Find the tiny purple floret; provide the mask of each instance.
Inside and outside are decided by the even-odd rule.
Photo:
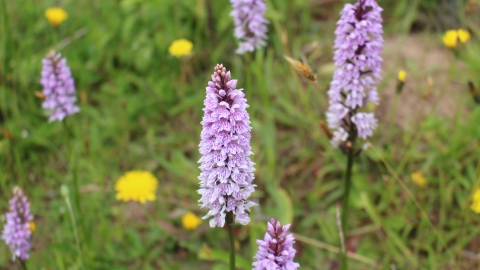
[[[29,251],[31,248],[31,236],[30,223],[33,219],[33,217],[30,213],[30,205],[20,188],[15,187],[13,192],[14,196],[9,202],[10,210],[6,215],[6,223],[4,226],[1,237],[10,248],[13,254],[13,259],[18,258],[22,260],[26,260],[29,259]]]
[[[267,7],[264,0],[230,0],[233,10],[230,14],[234,19],[235,29],[235,37],[240,40],[239,46],[236,52],[239,54],[243,54],[246,52],[251,52],[263,46],[266,46],[266,41],[267,37],[266,34],[268,21],[264,17]]]
[[[296,270],[301,266],[297,263],[293,262],[296,252],[296,251],[293,247],[295,240],[292,234],[287,234],[288,229],[290,228],[290,224],[283,226],[283,228],[279,222],[272,218],[267,224],[268,228],[263,240],[257,240],[257,242],[259,249],[255,257],[257,261],[253,263],[253,270]]]
[[[224,227],[226,214],[231,211],[237,222],[245,226],[250,222],[249,213],[249,208],[256,204],[248,200],[255,186],[252,182],[254,178],[254,165],[249,156],[253,154],[250,145],[251,131],[249,115],[245,108],[249,107],[242,89],[236,89],[237,80],[232,80],[230,73],[223,65],[217,64],[206,89],[206,97],[204,101],[204,116],[201,122],[203,128],[201,134],[201,141],[199,145],[201,157],[199,161],[201,171],[200,178],[200,188],[198,192],[202,197],[199,201],[202,207],[210,209],[208,213],[203,219],[213,216],[209,223],[211,227]]]
[[[383,51],[383,33],[381,13],[382,9],[375,0],[359,0],[353,5],[347,3],[341,13],[341,18],[337,23],[334,58],[336,69],[328,93],[330,100],[329,108],[326,114],[329,127],[334,130],[334,135],[331,141],[332,145],[336,147],[346,142],[350,135],[364,139],[372,135],[377,125],[377,121],[372,113],[358,112],[368,101],[378,105],[379,100],[377,92],[376,85],[381,78],[381,67],[382,59],[380,55]],[[356,134],[350,134],[350,123],[354,124]]]
[[[79,108],[75,104],[76,99],[75,95],[76,91],[73,78],[72,77],[70,69],[67,65],[65,58],[61,58],[61,54],[52,51],[42,61],[43,66],[41,73],[41,78],[40,82],[43,87],[43,92],[45,99],[42,106],[49,114],[49,122],[56,121],[61,121],[68,116],[79,112]]]

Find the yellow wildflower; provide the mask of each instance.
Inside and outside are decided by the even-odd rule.
[[[55,27],[59,25],[68,18],[68,14],[61,8],[55,7],[51,8],[48,8],[45,13],[45,16],[51,25]]]
[[[193,230],[197,228],[200,224],[201,223],[201,219],[191,212],[189,212],[182,216],[182,223],[185,229],[189,230]]]
[[[425,177],[424,176],[421,171],[417,171],[411,175],[412,180],[416,185],[420,187],[424,187],[425,186],[427,182]]]
[[[170,46],[168,50],[171,55],[177,57],[181,57],[190,54],[193,48],[193,43],[185,39],[178,39],[180,40],[175,40]]]
[[[30,223],[29,221],[29,228],[32,233],[36,230],[36,226],[35,222],[31,221]]]
[[[120,178],[116,181],[115,190],[117,191],[116,198],[117,200],[128,201],[130,200],[139,202],[144,203],[148,200],[149,201],[154,201],[156,197],[155,198],[155,193],[158,185],[158,181],[153,174],[147,171],[130,171],[125,174]]]
[[[450,48],[456,48],[457,44],[458,35],[456,30],[448,30],[443,37],[443,41],[446,46]]]
[[[458,29],[457,34],[458,32],[458,37],[461,43],[466,43],[470,38],[470,33],[466,30],[462,29]]]
[[[474,194],[472,199],[472,203],[470,207],[475,213],[480,213],[480,189],[478,190],[476,190]]]
[[[401,82],[405,82],[406,76],[407,75],[405,71],[404,70],[400,70],[398,74],[398,80]]]
[[[470,34],[467,30],[461,29],[457,29],[459,30],[448,30],[443,37],[443,41],[446,46],[453,49],[457,47],[458,43],[466,43],[470,38]]]

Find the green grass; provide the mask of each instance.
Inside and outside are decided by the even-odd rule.
[[[252,214],[252,222],[238,231],[238,265],[248,269],[257,248],[254,240],[264,236],[267,221],[272,217],[292,224],[292,231],[304,239],[296,242],[297,260],[303,269],[327,269],[341,257],[330,251],[339,246],[336,206],[342,199],[342,179],[346,157],[337,149],[333,149],[319,126],[328,104],[326,94],[298,75],[282,57],[287,54],[299,60],[304,55],[318,75],[319,86],[326,90],[332,76],[332,56],[333,32],[341,4],[312,5],[315,1],[299,0],[291,1],[269,0],[267,16],[270,21],[268,48],[243,56],[234,54],[235,47],[229,1],[212,0],[34,1],[3,1],[0,42],[0,129],[10,131],[15,139],[0,138],[0,211],[5,213],[13,186],[20,185],[30,199],[37,228],[33,237],[33,250],[28,265],[30,269],[81,269],[82,262],[77,248],[69,210],[60,190],[62,184],[70,188],[69,199],[74,202],[74,186],[66,133],[61,123],[49,123],[34,92],[41,90],[40,80],[41,59],[59,43],[75,78],[81,112],[65,120],[73,134],[73,154],[80,184],[81,213],[73,206],[86,269],[226,269],[228,242],[226,231],[219,228],[211,229],[206,221],[192,233],[182,227],[180,218],[188,209],[202,215],[206,212],[198,207],[198,147],[205,87],[216,63],[223,63],[244,89],[251,108],[253,160],[256,164],[255,181],[258,187],[252,198],[260,204]],[[401,5],[386,11],[385,38],[399,37],[400,43],[390,43],[386,50],[391,57],[378,90],[384,95],[395,92],[395,77],[399,68],[406,68],[408,89],[401,94],[419,97],[416,103],[432,113],[415,117],[389,131],[389,108],[378,110],[379,126],[371,140],[373,147],[355,160],[348,230],[359,254],[378,263],[380,269],[474,269],[479,263],[464,254],[477,253],[480,245],[480,217],[469,209],[471,193],[479,186],[480,109],[469,96],[465,83],[471,79],[478,85],[480,43],[474,38],[463,48],[458,61],[441,45],[441,33],[420,33],[427,47],[445,51],[450,69],[422,69],[420,59],[405,59],[399,52],[416,16]],[[150,170],[159,180],[157,201],[144,205],[115,201],[114,183],[124,173],[132,169]],[[180,59],[169,56],[167,50],[172,40],[186,38],[195,43],[191,57]],[[70,16],[56,31],[44,19],[44,11],[55,4],[64,8]],[[8,247],[0,243],[0,269],[18,269],[19,265],[12,262]],[[409,175],[420,169],[428,180],[427,186],[421,189],[412,183]],[[427,75],[435,82],[430,100],[421,100]],[[449,118],[436,112],[446,104],[436,101],[446,95],[456,106],[446,108]],[[350,259],[350,269],[372,269],[372,265]],[[409,111],[411,106],[400,98],[396,111]],[[317,48],[304,54],[309,45]],[[74,38],[74,33],[85,34]]]

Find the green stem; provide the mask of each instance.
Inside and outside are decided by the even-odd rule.
[[[351,179],[353,163],[354,153],[354,145],[356,137],[353,137],[350,142],[351,142],[351,146],[347,148],[348,153],[347,154],[348,157],[344,183],[344,192],[341,211],[341,219],[343,239],[346,241],[347,237],[346,231],[347,225],[347,219],[349,207],[349,197],[351,185]],[[342,251],[341,270],[347,270],[347,248],[346,243],[340,243],[346,248]],[[354,134],[355,130],[353,129],[353,125],[351,123],[350,134]]]
[[[12,145],[15,165],[18,172],[19,179],[18,184],[19,185],[25,187],[27,186],[27,181],[24,169],[20,155],[18,147],[17,142],[16,142],[12,140]]]
[[[148,210],[147,208],[147,204],[146,203],[142,203],[142,207],[141,207],[144,214],[150,224],[149,225],[157,226],[158,228],[158,225],[156,225],[156,220]]]
[[[23,270],[28,270],[28,268],[25,261],[20,259],[19,261],[20,261],[21,266]]]
[[[69,163],[70,170],[72,174],[73,178],[74,193],[74,197],[75,207],[78,212],[81,213],[79,188],[78,177],[78,176],[73,147],[74,149],[73,140],[70,138],[74,136],[72,131],[67,124],[66,119],[61,123],[63,123],[66,135],[67,145],[67,152]]]
[[[61,192],[64,197],[70,216],[74,234],[75,241],[77,248],[78,254],[80,258],[81,262],[81,269],[85,269],[84,257],[83,254],[80,240],[77,227],[74,213],[71,202],[70,201],[68,188],[66,186],[62,186],[61,188]]]
[[[67,124],[67,118],[62,121],[65,130],[66,136],[67,153],[68,157],[67,158],[69,162],[69,168],[72,174],[73,180],[73,200],[75,209],[78,213],[82,213],[82,210],[80,196],[80,191],[78,176],[78,172],[76,164],[75,156],[74,151],[74,143],[73,136],[73,132]],[[86,225],[82,215],[78,217],[82,234],[83,234],[83,238],[87,245],[90,243],[90,239],[86,233]]]
[[[233,223],[233,214],[230,212],[227,213],[226,222],[228,230],[229,238],[230,258],[230,270],[235,270],[235,249],[234,242]]]
[[[56,27],[52,27],[54,28],[53,31],[51,31],[53,35],[53,44],[52,46],[53,50],[56,50],[57,45],[59,41],[59,28],[58,26]]]
[[[390,119],[389,128],[388,130],[387,145],[392,145],[390,142],[391,137],[392,139],[393,128],[393,124],[396,118],[397,107],[399,96],[400,95],[396,93],[395,95],[393,107],[392,113]],[[393,154],[393,151],[392,152]]]

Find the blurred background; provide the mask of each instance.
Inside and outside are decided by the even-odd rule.
[[[297,260],[303,269],[338,269],[339,256],[336,205],[341,201],[343,172],[346,158],[339,149],[334,149],[320,128],[328,103],[326,92],[333,74],[333,45],[335,25],[345,1],[327,0],[267,0],[268,46],[254,53],[237,55],[229,0],[90,0],[74,1],[4,0],[0,5],[0,214],[6,213],[14,185],[20,186],[29,198],[35,222],[31,258],[27,263],[30,269],[226,269],[228,243],[226,232],[220,228],[211,229],[206,221],[191,229],[181,221],[188,211],[201,218],[207,211],[198,207],[198,148],[205,88],[216,63],[223,63],[246,92],[252,124],[252,159],[256,164],[254,201],[260,205],[254,208],[250,225],[235,227],[239,269],[249,269],[257,248],[255,240],[263,237],[268,219],[274,217],[285,223],[292,223],[291,231],[296,235]],[[379,120],[379,126],[370,140],[372,147],[360,155],[355,163],[347,248],[360,256],[350,259],[350,269],[477,269],[480,265],[480,216],[470,209],[473,194],[479,188],[480,115],[478,91],[480,84],[480,2],[473,0],[378,0],[383,9],[385,48],[382,80],[378,87],[381,100],[378,108],[370,107]],[[43,90],[39,83],[42,58],[54,47],[66,57],[74,78],[81,112],[65,120],[73,133],[67,136],[60,122],[49,123],[36,92]],[[130,170],[149,170],[158,180],[157,200],[149,203],[123,202],[115,200],[115,181]],[[82,222],[80,232],[85,268],[78,254],[68,208],[59,188],[63,185],[71,187],[73,180],[69,162],[71,156],[75,159],[80,189],[81,212],[74,213]],[[468,29],[472,38],[454,48],[445,47],[443,36],[448,29]],[[289,56],[311,66],[317,76],[318,88],[301,76],[283,57]],[[182,38],[192,41],[193,49],[187,57],[174,57],[167,51],[172,42]],[[62,7],[69,17],[57,27],[51,26],[45,16],[46,8]],[[2,242],[0,246],[0,269],[21,269],[12,261],[8,247]],[[407,74],[402,91],[398,91],[397,74],[402,69]],[[72,156],[66,142],[73,139]]]

